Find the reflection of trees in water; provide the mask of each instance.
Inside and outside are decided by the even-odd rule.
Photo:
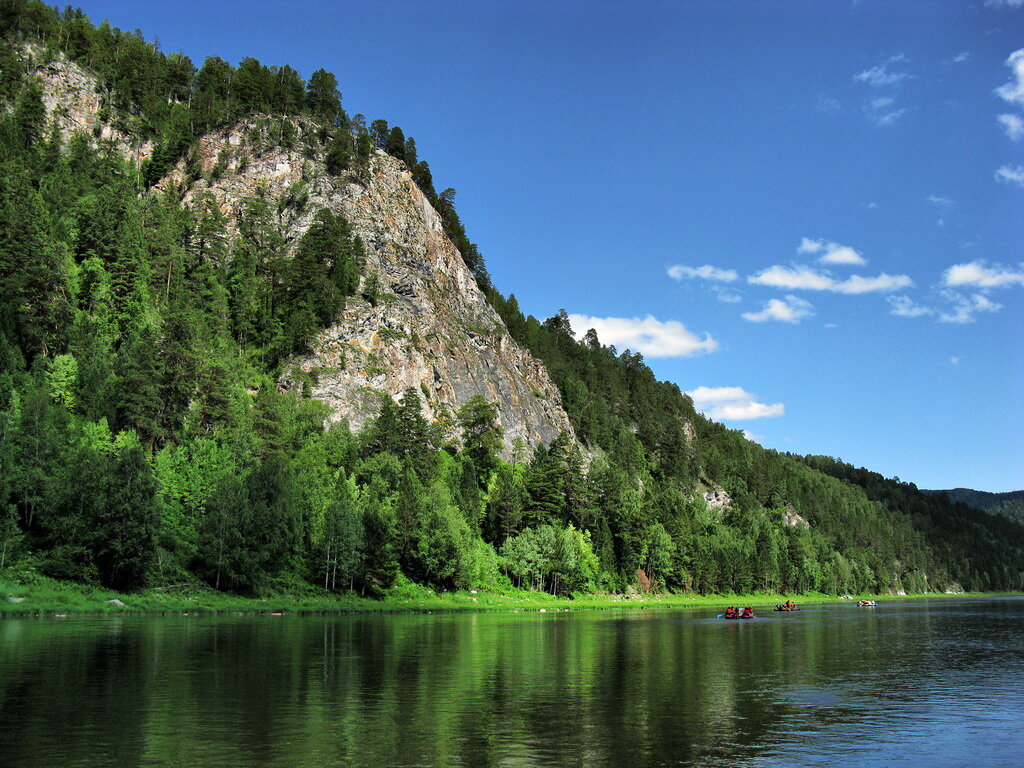
[[[938,667],[929,637],[935,621],[926,614],[897,622],[882,612],[867,614],[845,606],[823,614],[813,611],[744,623],[697,619],[694,613],[403,615],[398,616],[191,618],[0,622],[0,762],[13,765],[230,765],[237,766],[534,765],[640,765],[679,761],[731,764],[794,742],[794,733],[857,725],[878,701],[911,694]],[[891,669],[866,667],[865,659],[892,659]]]
[[[143,749],[144,719],[151,682],[142,659],[143,650],[137,633],[117,622],[70,628],[33,620],[3,620],[0,629],[0,764],[15,766],[57,765],[122,766],[139,764]]]

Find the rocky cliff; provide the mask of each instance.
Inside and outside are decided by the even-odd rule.
[[[518,438],[530,446],[551,441],[561,430],[572,431],[557,390],[542,364],[512,340],[500,318],[486,300],[455,247],[443,232],[441,219],[413,181],[404,164],[380,151],[374,152],[364,184],[328,176],[320,153],[310,151],[311,144],[301,139],[313,126],[296,123],[300,138],[293,149],[283,149],[272,141],[273,124],[257,120],[203,138],[197,158],[206,176],[220,163],[216,180],[195,182],[185,199],[211,193],[230,222],[235,220],[245,199],[258,196],[278,202],[281,229],[290,243],[296,242],[322,207],[344,215],[367,248],[363,284],[375,283],[375,300],[351,296],[341,321],[319,335],[311,355],[296,361],[279,382],[286,389],[307,380],[313,396],[333,406],[334,419],[347,419],[356,430],[378,412],[380,393],[397,399],[406,388],[414,388],[425,398],[425,416],[442,422],[475,394],[497,403],[509,450]],[[184,163],[175,170],[171,181],[185,182]]]
[[[55,123],[65,140],[76,134],[84,134],[92,139],[105,142],[113,146],[123,155],[137,162],[147,159],[152,151],[152,142],[135,140],[129,132],[115,125],[115,117],[101,88],[93,75],[75,63],[59,56],[33,68],[41,89],[43,102],[50,122]],[[28,47],[23,53],[31,58],[41,57],[40,51]],[[120,114],[121,121],[127,122],[130,118]]]
[[[292,362],[278,383],[284,389],[308,385],[312,395],[332,406],[334,420],[346,419],[357,430],[378,413],[381,393],[397,399],[410,386],[423,395],[425,417],[445,424],[463,403],[478,394],[497,404],[509,452],[518,439],[530,447],[551,441],[561,431],[573,432],[558,392],[543,365],[512,340],[498,315],[486,300],[454,245],[444,234],[441,219],[413,181],[403,163],[377,150],[358,183],[349,175],[334,178],[327,173],[317,125],[310,120],[258,117],[203,137],[188,163],[181,161],[159,187],[178,186],[190,204],[203,195],[213,195],[232,233],[244,204],[254,197],[269,201],[287,248],[292,249],[323,206],[344,215],[365,245],[364,292],[372,282],[376,296],[372,302],[360,296],[350,297],[341,321],[318,336],[310,355]],[[73,63],[59,58],[36,68],[48,114],[67,138],[78,132],[107,141],[136,162],[145,158],[152,149],[114,125],[125,123],[125,116],[112,116],[93,76]]]

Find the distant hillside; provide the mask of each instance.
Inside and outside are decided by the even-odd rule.
[[[963,488],[955,488],[944,490],[924,490],[923,493],[936,495],[945,493],[952,502],[961,502],[978,509],[1003,516],[1012,520],[1024,526],[1024,490],[1001,493],[993,493]]]

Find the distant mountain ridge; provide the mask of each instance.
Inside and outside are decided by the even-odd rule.
[[[964,488],[956,488],[941,490],[922,490],[923,493],[932,495],[945,494],[953,502],[962,502],[978,509],[1005,517],[1019,524],[1024,525],[1024,490],[996,493]]]

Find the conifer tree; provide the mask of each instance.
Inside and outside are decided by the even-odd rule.
[[[341,105],[341,97],[336,78],[333,74],[323,69],[318,69],[311,76],[307,86],[307,105],[311,113],[316,117],[323,120],[332,126],[345,127],[346,121]]]

